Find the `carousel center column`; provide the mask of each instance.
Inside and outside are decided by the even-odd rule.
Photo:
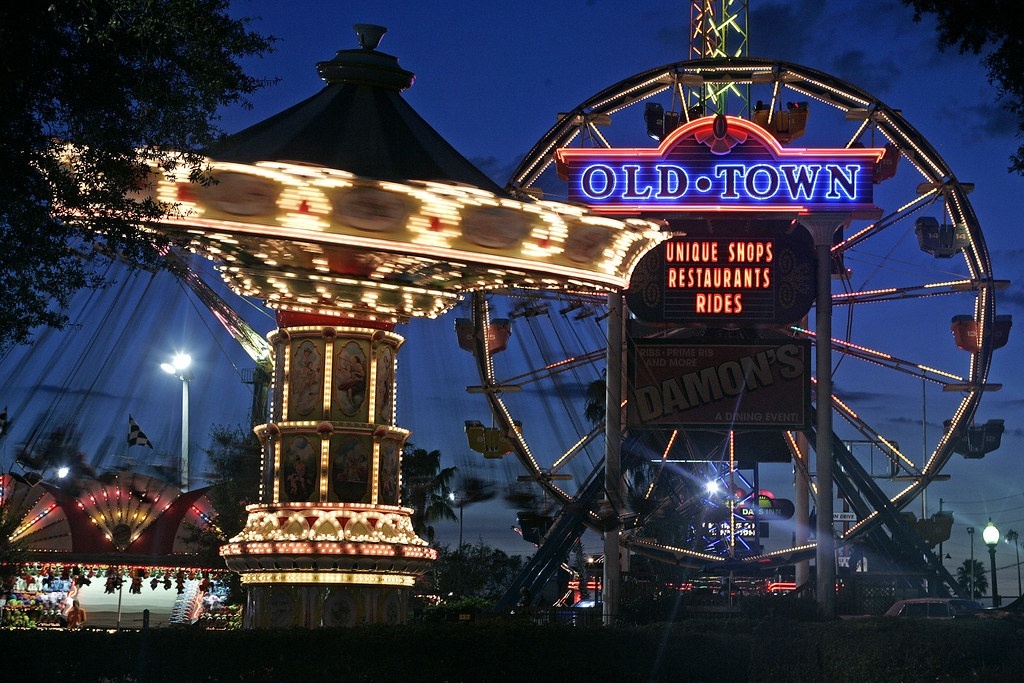
[[[278,311],[278,329],[268,336],[276,351],[271,421],[255,428],[265,448],[259,504],[249,506],[246,528],[220,550],[229,568],[238,572],[249,593],[244,625],[249,628],[329,627],[369,623],[405,623],[412,584],[438,555],[412,528],[411,509],[400,506],[400,457],[409,432],[395,425],[395,386],[397,351],[405,340],[387,323]]]

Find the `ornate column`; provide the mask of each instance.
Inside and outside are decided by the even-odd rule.
[[[371,623],[405,623],[411,586],[438,554],[412,530],[411,509],[400,507],[400,456],[409,432],[395,425],[395,385],[397,352],[404,340],[390,324],[280,311],[277,330],[268,336],[275,349],[275,369],[271,421],[255,428],[265,446],[260,503],[250,506],[246,528],[220,551],[231,569],[239,572],[249,592],[245,626],[252,628],[323,627]]]

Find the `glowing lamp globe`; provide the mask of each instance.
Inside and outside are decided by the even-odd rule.
[[[983,539],[986,545],[990,546],[994,546],[998,544],[1000,537],[998,529],[990,519],[983,532]]]

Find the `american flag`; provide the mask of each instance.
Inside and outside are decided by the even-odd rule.
[[[136,445],[141,445],[146,446],[152,449],[153,447],[150,441],[146,435],[141,429],[137,422],[129,415],[129,430],[127,442],[129,447]]]

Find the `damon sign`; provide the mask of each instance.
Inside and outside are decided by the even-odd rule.
[[[810,344],[809,340],[780,337],[775,339],[699,342],[658,339],[631,339],[629,361],[629,399],[627,403],[627,420],[630,428],[674,429],[681,427],[744,429],[807,429],[811,426]]]
[[[585,203],[598,212],[621,214],[688,211],[713,212],[729,211],[746,212],[776,211],[804,213],[824,211],[854,212],[873,209],[873,171],[884,149],[811,149],[783,148],[770,134],[754,123],[740,118],[721,115],[694,120],[674,130],[657,149],[558,149],[555,154],[559,177],[568,182],[569,201]]]

